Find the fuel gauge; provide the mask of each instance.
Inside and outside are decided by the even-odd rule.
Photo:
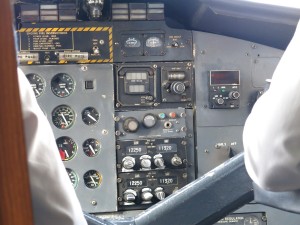
[[[67,173],[72,184],[74,189],[75,189],[77,188],[79,179],[78,176],[72,169],[66,168]]]
[[[73,110],[73,109],[66,105],[60,105],[53,110],[52,115],[52,119],[53,123],[57,128],[62,129],[67,129],[71,127],[74,123],[75,119],[75,113]]]
[[[42,95],[45,90],[45,82],[43,78],[40,75],[32,73],[31,74],[27,74],[26,76],[32,88],[36,98]]]
[[[90,157],[95,157],[99,153],[101,149],[101,145],[99,141],[95,139],[91,138],[89,139],[87,139],[83,144],[83,150],[86,155]]]
[[[100,185],[102,181],[102,177],[100,173],[98,171],[94,170],[89,170],[89,171],[85,173],[83,179],[84,177],[84,182],[87,187],[93,189],[94,189],[100,186]]]
[[[76,154],[77,150],[77,146],[73,139],[69,137],[64,136],[59,138],[56,141],[59,152],[62,160],[64,161],[68,161],[72,159]]]

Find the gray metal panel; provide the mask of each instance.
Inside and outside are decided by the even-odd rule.
[[[275,62],[281,57],[282,51],[268,47],[251,43],[246,41],[236,39],[207,33],[197,32],[193,32],[195,51],[195,84],[196,88],[197,126],[226,126],[243,125],[250,111],[251,107],[255,100],[253,97],[259,89],[254,88],[264,88],[262,82],[257,81],[258,77],[263,76],[263,81],[275,68]],[[240,70],[241,77],[240,94],[240,105],[239,109],[208,109],[208,75],[210,70]],[[265,61],[263,58],[260,62],[260,57],[267,58],[274,58],[273,63],[265,62],[260,68],[257,63]]]
[[[113,69],[112,65],[107,64],[105,65],[85,65],[27,66],[21,67],[25,74],[34,72],[42,76],[46,82],[46,89],[44,94],[37,99],[42,109],[45,113],[52,127],[55,137],[68,136],[72,138],[76,143],[78,147],[77,154],[72,160],[64,162],[65,167],[74,170],[78,175],[79,181],[76,192],[84,211],[91,212],[102,212],[117,211],[117,205],[116,169],[115,164],[116,160],[115,145],[114,122],[113,118],[114,112],[113,103],[114,99],[113,84]],[[74,125],[70,128],[66,130],[61,130],[54,126],[52,122],[51,113],[55,107],[63,104],[69,105],[76,112],[76,117]],[[75,80],[75,90],[69,97],[63,98],[56,97],[52,92],[50,87],[52,77],[58,73],[67,73]],[[83,181],[83,175],[89,170],[96,170],[100,172],[103,180],[100,187],[93,189],[87,188]],[[100,153],[95,157],[87,157],[84,153],[82,147],[83,142],[89,138],[95,138],[100,141],[102,147]],[[91,126],[86,125],[82,120],[81,113],[84,108],[90,106],[96,108],[100,114],[100,118],[99,122]],[[85,90],[85,80],[94,80],[94,89]],[[91,201],[96,201],[97,204],[93,205]]]
[[[198,173],[198,177],[201,176],[217,166],[230,158],[230,149],[233,154],[237,154],[243,150],[242,137],[243,126],[228,126],[226,127],[199,127],[197,130],[197,153]]]

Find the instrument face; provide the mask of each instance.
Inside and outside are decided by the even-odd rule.
[[[77,152],[77,145],[72,138],[64,136],[57,139],[56,141],[61,158],[64,161],[68,161],[72,159],[73,159]]]
[[[43,78],[39,75],[34,73],[29,73],[31,74],[27,74],[26,76],[32,88],[36,98],[40,97],[43,93],[44,93],[46,84]]]
[[[57,128],[62,129],[68,129],[74,124],[75,120],[75,113],[72,108],[66,105],[60,105],[53,110],[52,115],[52,119],[53,123]]]
[[[51,89],[55,96],[56,95],[58,97],[63,98],[67,97],[71,95],[75,89],[75,83],[72,77],[69,75],[65,73],[59,73],[52,78],[51,83]]]

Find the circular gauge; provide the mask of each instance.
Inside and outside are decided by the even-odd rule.
[[[98,122],[100,116],[98,112],[95,108],[91,107],[88,107],[84,109],[82,113],[82,119],[84,123],[88,125],[92,125]]]
[[[74,81],[71,76],[65,73],[59,73],[52,78],[51,83],[51,89],[54,94],[59,97],[63,98],[68,96],[71,95],[75,88],[75,84]]]
[[[69,106],[65,105],[60,105],[53,110],[52,115],[52,119],[53,123],[57,128],[62,129],[67,129],[71,127],[74,123],[75,119],[75,113]]]
[[[98,171],[94,170],[89,170],[89,171],[85,173],[83,179],[84,177],[84,182],[87,187],[93,189],[99,187],[102,181],[102,177],[100,173]]]
[[[73,139],[72,139],[69,137],[64,136],[59,138],[56,141],[59,152],[62,160],[64,161],[68,161],[72,159],[76,154],[77,150],[77,146]]]
[[[28,80],[29,81],[34,93],[36,98],[42,95],[45,90],[45,82],[43,78],[40,75],[32,73],[31,74],[27,74],[26,76]]]
[[[75,188],[79,185],[78,184],[79,179],[77,175],[72,169],[66,168],[66,170],[68,174],[70,180],[72,184],[74,189],[77,189]]]
[[[99,141],[95,139],[91,138],[89,139],[87,139],[83,144],[83,150],[86,155],[90,157],[94,157],[95,156],[99,154],[97,153],[99,153],[101,149],[101,145]]]
[[[154,37],[149,37],[146,41],[146,47],[151,48],[153,48],[162,47],[163,43],[161,39],[157,37],[153,36]]]

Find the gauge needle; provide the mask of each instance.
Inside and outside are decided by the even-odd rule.
[[[68,159],[69,157],[68,152],[65,150],[64,151],[66,155]]]
[[[89,114],[87,116],[96,122],[98,121],[94,118],[94,117]]]
[[[39,96],[40,94],[40,93],[36,88],[35,91]]]
[[[65,90],[69,95],[70,93],[66,87]]]
[[[89,146],[90,150],[94,153],[92,154],[96,154],[92,146],[90,144]]]
[[[96,186],[96,182],[94,181],[93,176],[90,176],[91,179],[95,186]]]
[[[68,123],[64,115],[63,114],[62,112],[61,114],[60,114],[64,121],[67,126],[68,124]]]

